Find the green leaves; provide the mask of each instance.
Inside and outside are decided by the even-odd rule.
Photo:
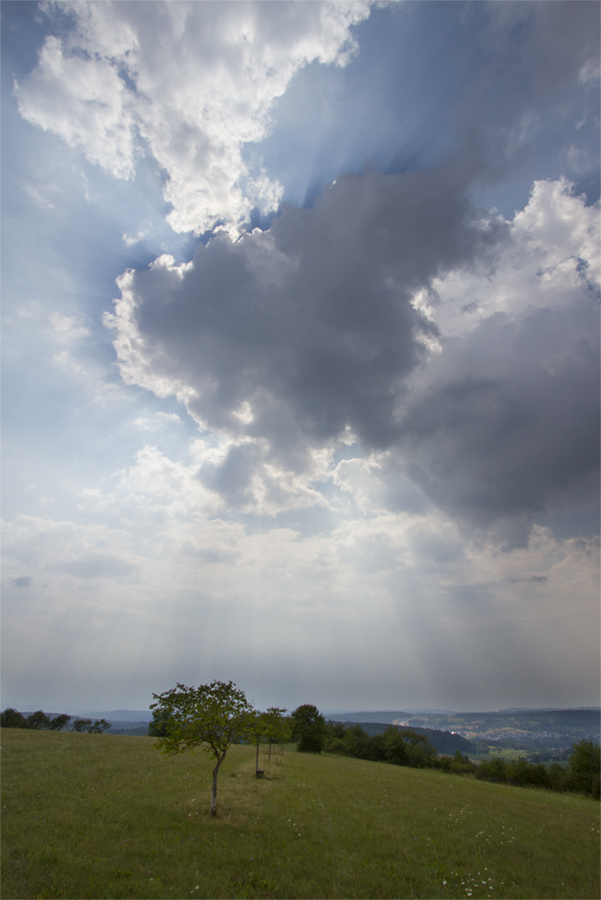
[[[189,687],[179,683],[172,689],[161,694],[153,694],[157,702],[152,704],[153,716],[162,726],[157,746],[168,755],[187,751],[199,746],[219,759],[223,758],[230,744],[251,734],[254,720],[254,711],[242,690],[237,688],[234,683],[214,680],[211,684]]]
[[[216,762],[214,769],[211,799],[211,815],[216,816],[217,775],[230,744],[245,737],[256,734],[253,730],[257,721],[257,715],[241,690],[232,682],[213,681],[210,685],[200,685],[197,689],[178,683],[175,688],[161,694],[153,694],[157,702],[152,704],[153,716],[163,724],[163,733],[156,744],[167,756],[193,750],[198,746],[204,751],[212,754]]]
[[[292,714],[292,738],[298,740],[298,751],[303,752],[311,752],[320,753],[323,748],[326,736],[326,727],[325,720],[315,705],[305,704],[298,707]]]

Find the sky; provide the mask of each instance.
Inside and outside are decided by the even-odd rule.
[[[147,709],[153,695],[175,686],[233,680],[259,708],[312,703],[325,710],[486,709],[599,705],[599,5],[595,2],[185,2],[2,2],[2,154],[3,430],[2,705],[26,710]]]

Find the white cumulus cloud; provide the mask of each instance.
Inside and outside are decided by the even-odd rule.
[[[52,5],[72,17],[72,27],[64,37],[46,36],[36,68],[15,87],[21,114],[33,124],[58,135],[72,147],[80,147],[89,159],[120,179],[134,177],[137,157],[147,149],[165,174],[164,197],[173,207],[167,218],[175,231],[201,233],[218,225],[234,233],[256,206],[264,213],[276,209],[283,189],[260,168],[252,172],[241,156],[245,143],[261,141],[269,129],[272,102],[285,92],[294,74],[309,62],[344,65],[355,47],[349,28],[369,16],[370,2],[234,2],[230,3],[156,2],[149,4],[110,2],[63,2]]]

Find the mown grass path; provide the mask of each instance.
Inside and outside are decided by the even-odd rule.
[[[264,756],[265,779],[254,779],[254,747],[232,747],[219,774],[218,819],[209,818],[211,760],[202,752],[168,759],[155,750],[152,738],[4,730],[2,734],[2,898],[39,898],[218,898],[536,898],[597,898],[600,894],[599,855],[599,803],[582,797],[494,785],[452,775],[331,756],[316,757],[289,751],[268,763]]]

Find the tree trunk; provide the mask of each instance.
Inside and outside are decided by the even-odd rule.
[[[271,754],[272,746],[272,742],[270,739],[269,744],[269,751],[268,760],[271,761]]]
[[[256,744],[256,772],[258,772],[259,768],[259,746],[260,740],[258,736],[257,735]]]
[[[217,758],[217,763],[213,770],[210,813],[212,817],[217,817],[217,779],[219,768],[225,757],[225,752],[222,756]]]

